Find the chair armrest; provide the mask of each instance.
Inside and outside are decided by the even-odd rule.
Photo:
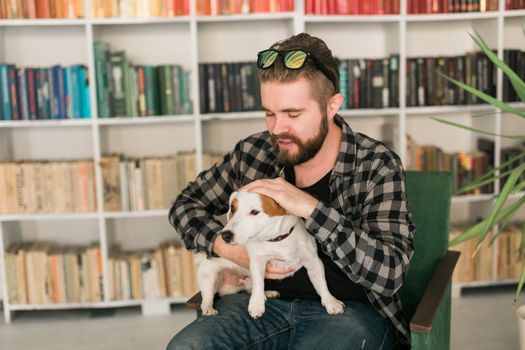
[[[202,297],[200,292],[198,292],[198,293],[191,297],[186,303],[186,307],[196,310],[200,310],[201,306]]]
[[[460,252],[449,250],[439,261],[435,269],[424,293],[410,322],[410,330],[413,332],[423,333],[431,331],[432,324],[440,304],[447,289],[453,273],[456,264],[459,258]]]

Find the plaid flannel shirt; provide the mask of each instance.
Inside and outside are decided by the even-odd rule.
[[[330,177],[331,205],[327,206],[320,202],[306,222],[306,228],[320,242],[322,249],[347,275],[349,279],[365,288],[368,299],[380,313],[391,320],[397,331],[398,344],[408,344],[409,335],[407,324],[403,318],[400,300],[396,294],[402,285],[413,253],[413,237],[415,230],[405,191],[405,176],[399,157],[379,142],[359,133],[354,133],[346,122],[338,114],[334,120],[342,129],[342,139],[337,160]],[[250,136],[239,142],[233,151],[225,156],[222,162],[199,174],[194,182],[190,183],[176,199],[169,213],[170,222],[181,236],[187,249],[198,252],[206,252],[211,258],[213,242],[224,225],[215,217],[227,213],[230,193],[257,179],[277,177],[280,169],[267,131]]]

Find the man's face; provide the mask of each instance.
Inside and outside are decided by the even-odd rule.
[[[306,162],[315,156],[320,149],[328,133],[328,123],[325,111],[321,111],[319,103],[312,96],[308,82],[304,78],[300,78],[296,81],[284,83],[274,82],[261,82],[261,97],[263,109],[266,113],[266,124],[272,138],[272,143],[277,153],[279,162],[285,166],[293,166]]]

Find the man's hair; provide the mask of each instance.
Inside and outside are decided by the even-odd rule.
[[[261,82],[277,81],[278,82],[292,82],[301,77],[306,78],[309,83],[313,97],[319,102],[323,114],[325,113],[328,99],[333,96],[336,92],[334,85],[339,86],[339,74],[337,61],[333,56],[331,51],[323,40],[305,33],[301,33],[284,40],[275,43],[269,48],[281,51],[296,49],[301,49],[315,56],[326,69],[330,71],[335,79],[335,82],[330,81],[316,65],[311,59],[307,59],[303,67],[299,69],[289,69],[285,67],[281,58],[277,58],[271,67],[264,69],[259,69],[258,75]]]

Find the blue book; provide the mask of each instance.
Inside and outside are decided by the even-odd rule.
[[[9,85],[10,87],[9,78],[8,66],[5,64],[0,64],[0,82],[2,86],[2,99],[1,104],[3,111],[3,120],[11,120],[11,111],[10,92]]]
[[[87,76],[87,69],[83,66],[79,66],[78,75],[78,84],[80,91],[80,118],[90,118],[90,97],[89,84]]]
[[[62,113],[63,119],[66,119],[71,117],[71,116],[68,111],[68,107],[70,104],[70,93],[69,89],[68,78],[67,69],[65,68],[61,68],[62,73],[63,93],[63,99],[61,100],[62,106]]]
[[[53,112],[54,110],[53,117],[55,119],[61,119],[62,114],[61,111],[61,107],[62,105],[60,101],[61,97],[60,89],[60,78],[61,74],[60,67],[58,66],[53,66],[52,68],[53,84],[53,95],[52,99],[53,103]]]

